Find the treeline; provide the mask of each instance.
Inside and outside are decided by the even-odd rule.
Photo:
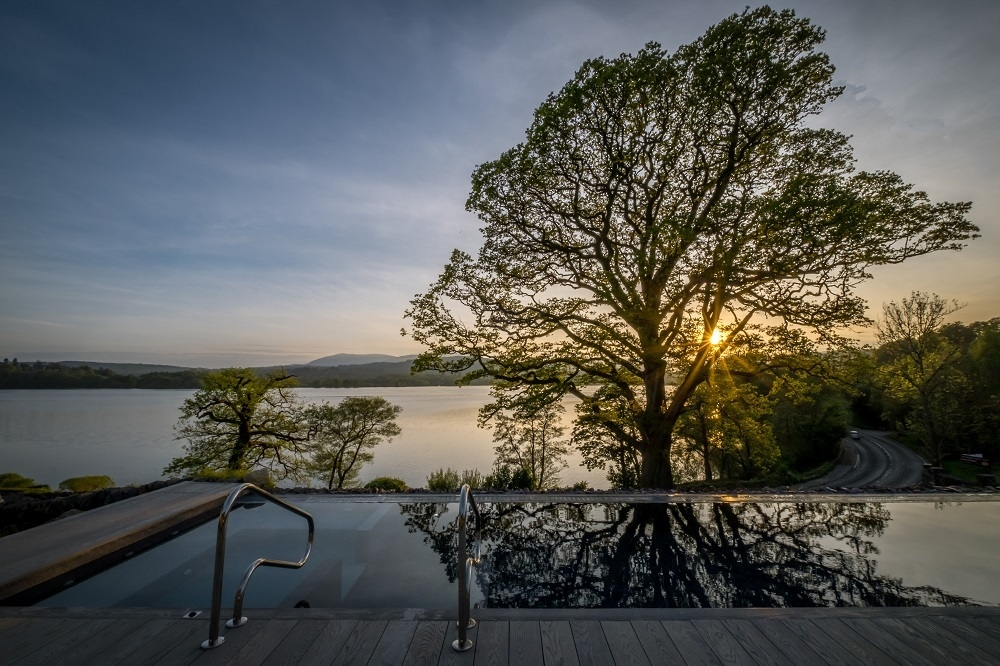
[[[1000,318],[970,323],[943,323],[941,319],[959,306],[933,296],[915,294],[911,298],[888,306],[879,330],[880,342],[860,366],[857,380],[861,390],[854,402],[854,412],[873,425],[906,432],[919,445],[927,459],[938,463],[963,453],[981,453],[994,462],[1000,457]],[[899,325],[892,326],[894,318]]]
[[[190,370],[174,372],[153,372],[140,375],[129,375],[119,374],[108,368],[94,368],[86,365],[73,367],[57,363],[49,363],[38,361],[31,363],[18,362],[16,358],[12,360],[5,358],[0,366],[0,389],[194,389],[201,386],[201,372]]]
[[[109,368],[36,361],[31,363],[20,362],[16,359],[5,359],[0,367],[0,389],[194,389],[201,388],[205,370],[158,371],[139,374],[121,374]],[[296,366],[288,368],[288,373],[297,377],[300,386],[318,388],[453,386],[459,374],[444,374],[431,371],[410,375],[411,361],[401,361],[327,367],[317,366]],[[278,369],[277,367],[254,368],[257,374],[263,376]]]
[[[353,365],[329,366],[299,366],[288,368],[288,372],[296,376],[301,386],[323,388],[387,387],[440,386],[452,386],[461,374],[427,371],[411,374],[412,360],[398,362],[381,362]],[[488,379],[474,384],[489,384]],[[277,368],[266,368],[259,371],[270,371]]]

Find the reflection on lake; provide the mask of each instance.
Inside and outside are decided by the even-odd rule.
[[[181,455],[184,442],[175,440],[173,431],[182,402],[194,392],[189,390],[8,390],[0,391],[0,472],[14,471],[54,486],[65,478],[90,474],[108,474],[120,484],[144,483],[160,478],[162,470],[172,458]],[[477,410],[488,400],[488,387],[425,387],[341,389],[297,389],[307,402],[336,402],[347,396],[378,395],[404,408],[398,420],[403,432],[398,438],[375,449],[375,462],[361,470],[362,482],[378,476],[397,476],[413,487],[423,487],[429,474],[440,467],[489,471],[493,460],[492,433],[476,427]],[[590,472],[579,466],[580,458],[575,456],[561,478],[566,485],[586,479],[594,489],[608,487],[603,471]],[[568,409],[566,419],[571,418],[572,409]]]
[[[949,507],[924,503],[915,506],[872,503],[526,504],[498,504],[483,506],[484,563],[475,571],[475,582],[484,607],[507,608],[772,607],[843,606],[932,606],[1000,603],[1000,589],[990,563],[1000,543],[994,517],[997,503],[983,502]],[[424,542],[439,555],[447,577],[456,579],[457,545],[454,522],[445,525],[435,515],[449,510],[447,505],[412,504],[401,507],[411,531],[424,534]],[[934,531],[924,528],[941,518],[934,513],[947,512],[946,523],[966,523],[960,540],[949,543],[945,551],[937,552]],[[899,553],[913,537],[925,531],[923,548]],[[892,518],[897,508],[905,506],[898,521]]]

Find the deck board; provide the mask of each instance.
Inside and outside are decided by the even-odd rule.
[[[936,666],[936,662],[930,658],[924,653],[914,649],[907,641],[905,636],[898,635],[890,625],[880,628],[875,626],[871,623],[853,618],[847,618],[840,620],[871,642],[881,646],[884,652],[901,664],[908,666]]]
[[[834,618],[829,621],[820,622],[817,626],[834,640],[841,648],[845,649],[854,657],[861,656],[867,664],[875,666],[896,666],[900,663],[879,647],[880,641],[870,641],[846,625],[838,619]]]
[[[670,637],[664,628],[662,622],[654,620],[632,620],[631,624],[648,658],[652,664],[684,664],[684,661]]]
[[[612,656],[616,666],[651,666],[651,662],[643,650],[634,628],[628,621],[602,621],[601,626],[603,630]]]
[[[521,664],[525,666],[542,666],[544,662],[539,622],[519,621],[515,620],[509,622],[509,636],[510,646],[509,650],[510,664]]]
[[[408,650],[402,662],[404,666],[424,666],[437,664],[441,653],[447,628],[447,621],[419,621]]]
[[[602,627],[598,620],[572,620],[570,624],[578,660],[582,666],[602,666],[613,662],[612,655]]]
[[[331,663],[357,627],[359,620],[342,620],[340,621],[330,621],[317,637],[315,641],[305,652],[299,663],[305,665],[320,664],[325,665]]]
[[[523,666],[564,664],[667,665],[692,666],[699,664],[845,664],[852,666],[875,664],[1000,664],[1000,639],[994,629],[999,626],[1000,608],[914,609],[816,609],[670,610],[637,609],[631,613],[565,611],[481,611],[478,626],[470,631],[474,648],[461,654],[450,647],[457,635],[454,620],[416,618],[408,611],[393,618],[369,616],[358,620],[328,609],[298,610],[294,615],[280,610],[256,612],[248,625],[224,631],[225,642],[218,648],[203,651],[199,645],[208,635],[207,619],[183,619],[179,611],[21,608],[0,608],[0,661],[15,664],[143,664],[211,666],[217,664],[292,666],[303,664],[452,664],[466,666]]]
[[[360,621],[355,631],[350,634],[334,660],[330,663],[336,666],[344,666],[367,663],[387,626],[389,621],[381,620],[374,621]]]
[[[943,648],[937,641],[931,641],[918,629],[907,622],[907,618],[886,617],[873,619],[873,625],[881,629],[886,629],[898,636],[909,645],[918,646],[920,651],[928,655],[935,664],[959,664],[963,663],[951,652]]]
[[[794,662],[787,656],[766,636],[751,621],[722,618],[720,621],[753,659],[755,663],[764,666],[793,666]]]
[[[754,623],[754,626],[770,640],[782,654],[786,655],[794,664],[821,664],[826,663],[821,656],[777,618],[762,620]]]
[[[962,635],[950,631],[938,623],[936,618],[912,618],[907,621],[916,627],[932,640],[938,641],[968,663],[987,664],[1000,664],[1000,655],[995,656],[966,640]]]
[[[394,620],[388,622],[372,652],[368,662],[369,666],[397,666],[401,664],[407,652],[416,629],[416,623],[403,620]]]
[[[548,666],[579,666],[580,662],[577,656],[572,630],[569,621],[554,620],[540,621],[540,629],[544,662]]]
[[[709,643],[705,642],[701,635],[689,620],[681,620],[677,621],[663,621],[663,625],[672,642],[683,657],[683,662],[690,666],[717,666],[723,663],[714,651]]]
[[[32,654],[80,627],[92,621],[73,618],[68,618],[40,624],[29,622],[10,637],[5,640],[2,646],[2,652],[8,663],[13,663]]]
[[[311,645],[317,640],[327,623],[323,620],[313,619],[304,619],[297,622],[270,654],[261,662],[263,666],[294,666],[300,662]]]
[[[693,620],[691,623],[724,664],[736,664],[748,666],[756,666],[757,662],[747,651],[728,629],[720,619],[707,619],[705,620]]]
[[[474,662],[475,666],[504,666],[509,663],[509,652],[510,648],[509,635],[509,622],[486,620],[479,623],[475,631],[477,635],[478,648],[475,653]]]

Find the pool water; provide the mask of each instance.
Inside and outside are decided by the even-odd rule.
[[[482,606],[502,608],[735,607],[1000,605],[1000,582],[994,562],[1000,546],[999,503],[991,500],[956,503],[913,502],[623,503],[499,503],[483,505],[484,562],[473,572],[472,601]],[[366,609],[393,608],[454,609],[457,595],[456,504],[440,503],[330,501],[324,496],[293,497],[292,501],[314,515],[317,526],[313,554],[302,570],[258,569],[247,590],[245,607],[284,608],[307,602],[310,607]],[[44,606],[204,608],[209,607],[217,522],[212,521],[40,602]],[[247,565],[257,557],[298,560],[306,545],[305,521],[270,504],[233,511],[230,519],[223,602],[226,608]]]

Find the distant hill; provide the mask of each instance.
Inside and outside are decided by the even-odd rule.
[[[338,366],[361,365],[376,363],[392,363],[406,361],[412,361],[418,355],[394,356],[383,354],[353,354],[339,353],[329,356],[320,358],[307,363],[306,366],[332,367]]]

